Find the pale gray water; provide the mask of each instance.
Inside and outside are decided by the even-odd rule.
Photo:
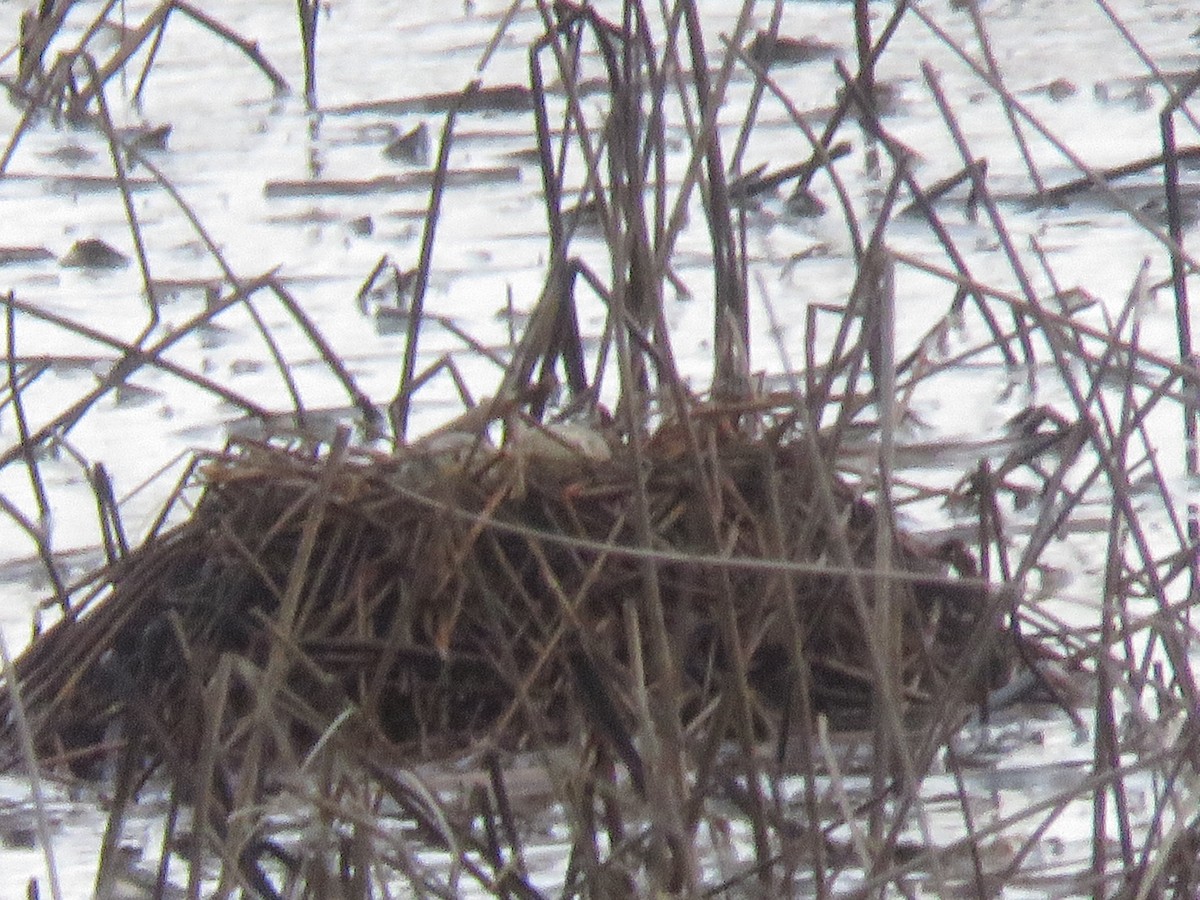
[[[275,268],[371,397],[384,404],[396,390],[403,339],[358,310],[358,288],[383,253],[403,269],[416,263],[426,190],[287,196],[277,185],[306,179],[383,179],[413,170],[382,153],[391,133],[426,123],[436,143],[442,116],[368,111],[310,116],[298,96],[273,97],[269,85],[236,51],[179,17],[172,21],[139,110],[125,100],[135,77],[113,81],[107,96],[119,124],[171,125],[167,149],[151,157],[194,209],[239,275],[248,278]],[[51,258],[0,266],[0,290],[129,342],[147,322],[137,266],[94,272],[63,267],[58,262],[80,238],[101,237],[127,255],[134,251],[117,192],[81,189],[77,176],[112,174],[103,136],[41,121],[25,136],[0,187],[0,247],[47,248]],[[1062,141],[1094,167],[1113,165],[1158,152],[1159,88],[1144,87],[1145,67],[1089,0],[985,3],[984,13],[1006,83]],[[491,346],[507,344],[506,302],[528,311],[540,291],[546,253],[540,179],[536,168],[511,156],[533,146],[529,112],[462,115],[451,165],[463,171],[518,166],[476,185],[450,188],[444,202],[427,306]],[[472,12],[434,2],[334,0],[319,23],[318,96],[323,109],[459,89],[472,78],[505,4],[480,1]],[[125,503],[128,526],[137,533],[167,495],[189,450],[221,446],[233,411],[211,395],[159,372],[142,370],[124,396],[103,399],[68,436],[72,449],[107,466],[122,497],[167,466],[167,473]],[[917,19],[908,20],[885,56],[879,75],[899,88],[899,106],[886,124],[921,155],[918,177],[928,184],[960,166],[917,67],[926,59],[936,68],[975,153],[987,156],[989,184],[997,196],[1028,194],[1030,181],[1001,111],[982,85]],[[774,198],[747,217],[754,266],[755,367],[775,373],[784,367],[768,331],[766,300],[782,322],[782,342],[796,365],[805,305],[844,301],[853,274],[845,231],[836,218],[797,220]],[[1009,204],[1007,224],[1022,249],[1034,238],[1045,248],[1059,285],[1078,287],[1100,302],[1084,316],[1120,306],[1146,256],[1154,283],[1168,278],[1168,258],[1158,241],[1105,201],[1034,212]],[[926,442],[988,435],[1035,398],[994,371],[938,377],[912,401],[926,427],[911,439]],[[999,729],[1007,750],[979,775],[979,789],[1000,816],[1058,777],[1053,773],[1089,753],[1063,716],[1036,726],[1018,721]],[[287,408],[287,396],[263,346],[239,314],[173,348],[169,358],[271,408]],[[676,269],[695,297],[671,299],[668,314],[682,368],[702,387],[711,372],[709,285],[702,216],[693,196],[690,227],[680,242]],[[15,333],[20,355],[85,356],[78,367],[57,366],[24,394],[31,420],[44,422],[94,386],[108,351],[22,317]],[[154,278],[204,281],[220,274],[167,194],[149,184],[133,194]],[[1200,12],[1179,0],[1113,4],[1117,13],[1165,71],[1195,70]],[[204,10],[258,44],[294,87],[303,79],[293,3],[207,3]],[[96,519],[76,462],[64,455],[43,465],[53,498],[52,544],[59,551],[85,553],[97,547]],[[1058,616],[1084,623],[1096,614],[1099,537],[1056,545],[1049,556]],[[56,853],[70,896],[87,896],[101,815],[63,795],[54,805]],[[310,405],[344,405],[347,400],[276,305],[265,301],[262,308]],[[985,223],[968,220],[960,203],[945,206],[946,221],[976,276],[1008,291],[1016,287]],[[903,266],[898,273],[899,343],[912,343],[947,306],[946,287]],[[780,104],[767,99],[742,164],[780,166],[808,155]],[[481,74],[486,86],[527,82],[526,44],[541,31],[537,14],[523,7]],[[852,46],[851,20],[843,3],[788,2],[781,31]],[[26,642],[32,608],[47,589],[30,568],[12,565],[0,619],[10,647]],[[777,80],[802,112],[829,102],[838,81],[828,61],[778,70]],[[455,351],[477,395],[487,393],[496,373],[447,332],[432,327],[422,337],[425,362]],[[1047,864],[1086,853],[1089,809],[1070,810],[1041,841]],[[1152,420],[1160,461],[1181,500],[1197,487],[1183,475],[1178,422],[1166,414]],[[1168,356],[1175,352],[1173,310],[1164,290],[1143,314],[1141,342]],[[864,174],[862,141],[840,166],[862,215],[878,203],[878,188]],[[5,846],[3,893],[42,871],[38,850]],[[1025,130],[1048,185],[1078,174],[1049,144]],[[918,256],[936,254],[926,229],[900,222],[890,230],[892,248]],[[181,288],[161,305],[164,328],[202,309],[203,290]],[[941,3],[920,5],[964,46],[973,47],[968,16]],[[414,410],[416,432],[445,417],[451,389],[444,381]],[[701,4],[715,49],[734,25],[735,5],[713,0]],[[0,473],[0,491],[36,518],[25,473],[14,464]],[[28,560],[31,544],[7,519],[0,540],[7,560]],[[735,80],[722,121],[737,124],[750,84],[744,73]],[[15,37],[20,4],[0,5],[3,33]],[[13,133],[21,110],[0,106],[0,133]],[[5,447],[17,438],[8,406],[0,432]],[[151,6],[128,2],[123,14],[135,24]],[[963,469],[934,461],[945,483],[957,480]],[[23,801],[26,785],[10,780],[5,799]],[[814,189],[834,208],[828,179],[817,178]],[[771,7],[759,4],[755,27],[767,24]],[[78,23],[90,18],[96,4],[79,4]],[[1198,141],[1183,124],[1180,144]],[[917,509],[918,523],[941,514]],[[598,308],[584,326],[600,327]]]

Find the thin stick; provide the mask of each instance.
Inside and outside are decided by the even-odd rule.
[[[1095,170],[1094,177],[1084,176],[1045,190],[1041,195],[1041,200],[1050,203],[1060,202],[1075,194],[1095,186],[1095,176],[1107,182],[1143,172],[1166,164],[1170,156],[1164,152],[1108,168]],[[1175,149],[1173,157],[1176,161],[1192,161],[1200,159],[1200,145]]]
[[[1178,159],[1174,131],[1174,114],[1180,104],[1200,86],[1200,74],[1189,79],[1180,95],[1169,102],[1160,115],[1160,123],[1163,146],[1163,167],[1169,231],[1173,244],[1171,252],[1172,283],[1175,296],[1176,326],[1180,351],[1180,361],[1185,365],[1197,366],[1200,362],[1194,353],[1192,342],[1185,262],[1194,269],[1194,263],[1183,254],[1183,230],[1179,188]],[[1184,409],[1185,464],[1189,474],[1200,474],[1200,386],[1185,400]]]
[[[1002,108],[1025,165],[1038,195],[1044,192],[1044,184],[1031,155],[1025,137],[1014,112],[1008,101],[1009,93],[1001,90],[1000,95]],[[981,50],[986,64],[996,85],[1002,85],[1003,81],[1000,69],[996,61],[977,0],[969,0],[967,5]]]
[[[990,74],[981,67],[931,18],[916,3],[910,3],[909,8],[943,43],[981,79],[996,91],[1007,94],[1006,100],[1027,122],[1065,158],[1082,173],[1092,180],[1093,184],[1118,208],[1122,210],[1165,247],[1183,253],[1179,245],[1150,218],[1106,184],[1099,174],[1063,141],[1052,132],[1022,103],[1001,85],[996,84]],[[1196,268],[1197,264],[1193,258],[1183,255],[1189,266]]]
[[[105,83],[121,70],[155,29],[164,28],[171,11],[178,11],[205,29],[236,47],[255,65],[270,82],[277,94],[287,90],[287,82],[262,53],[257,42],[245,39],[196,7],[181,0],[167,0],[158,7],[129,35],[122,42],[119,49],[101,66],[94,80],[70,100],[73,113],[82,113]],[[95,28],[104,21],[102,16],[96,20]],[[83,41],[76,52],[83,50]]]
[[[304,89],[306,106],[310,111],[316,108],[316,45],[318,18],[320,7],[318,0],[297,0],[297,6],[304,64]]]
[[[103,88],[99,86],[96,92],[99,120],[107,140],[113,169],[142,278],[146,301],[149,307],[150,316],[143,334],[149,334],[159,323],[159,311],[140,223],[133,202],[114,126],[112,122]],[[94,84],[99,78],[95,62],[90,54],[84,53],[82,59]]]
[[[0,632],[0,661],[3,665],[3,674],[8,687],[8,708],[14,718],[19,738],[21,752],[30,783],[31,795],[34,803],[36,826],[46,864],[48,882],[53,900],[63,900],[60,886],[36,752],[15,670],[3,634]]]
[[[389,408],[394,446],[400,446],[406,441],[408,422],[411,405],[411,382],[415,371],[418,339],[432,262],[433,247],[448,167],[455,120],[460,108],[481,87],[481,81],[475,80],[468,85],[448,112],[443,127],[423,236],[408,321],[408,329],[400,380],[396,395]]]

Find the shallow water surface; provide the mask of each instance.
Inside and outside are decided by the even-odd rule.
[[[179,14],[173,15],[139,103],[131,101],[139,69],[113,79],[106,95],[116,126],[170,126],[165,145],[129,166],[130,194],[159,316],[152,341],[168,337],[213,302],[226,265],[243,281],[274,272],[371,400],[385,407],[398,388],[406,329],[388,291],[361,291],[381,258],[402,274],[416,267],[429,197],[429,162],[393,158],[384,151],[397,137],[424,124],[435,155],[445,113],[433,99],[481,78],[485,88],[528,84],[528,46],[543,30],[536,8],[520,4],[494,49],[489,47],[508,4],[338,0],[324,5],[318,30],[317,111],[308,111],[298,89],[280,96],[240,52]],[[121,345],[136,341],[151,320],[142,273],[104,134],[39,117],[22,133],[0,187],[0,246],[29,252],[0,254],[0,286],[22,303],[75,324],[72,328],[17,314],[10,339],[31,383],[21,393],[32,431],[96,390]],[[920,65],[928,62],[974,154],[987,157],[987,178],[1015,245],[1025,253],[1035,241],[1048,266],[1028,273],[1039,292],[1063,291],[1092,302],[1076,315],[1099,324],[1123,304],[1146,258],[1151,289],[1140,313],[1141,344],[1170,359],[1179,351],[1154,173],[1119,182],[1116,198],[1091,192],[1060,206],[1035,208],[1029,167],[995,96],[931,28],[909,15],[881,60],[878,76],[894,97],[887,128],[911,149],[917,180],[927,186],[963,167]],[[41,522],[27,472],[15,463],[0,470],[0,491],[40,528],[71,574],[100,559],[100,531],[87,473],[99,461],[112,479],[131,542],[150,524],[195,450],[218,449],[252,404],[283,413],[291,407],[286,383],[256,325],[240,306],[171,345],[163,357],[202,383],[145,365],[119,390],[105,391],[40,464],[53,511]],[[419,369],[450,353],[476,399],[494,389],[499,367],[465,345],[456,328],[504,357],[542,288],[547,258],[545,213],[530,110],[497,109],[459,114],[425,306],[432,318],[421,334]],[[999,0],[980,6],[1006,86],[1054,138],[1095,169],[1159,153],[1158,113],[1166,91],[1091,0]],[[785,189],[745,211],[746,246],[752,274],[752,367],[773,376],[800,367],[806,309],[845,302],[856,272],[832,182],[819,175],[812,189],[831,212],[809,219],[787,210]],[[915,424],[904,434],[913,469],[946,486],[957,481],[1015,412],[1063,398],[987,360],[927,379],[912,399]],[[1066,777],[1092,749],[1064,714],[1032,725],[1019,717],[967,738],[1003,747],[969,776],[968,790],[995,817]],[[711,247],[695,191],[673,262],[678,281],[665,310],[680,367],[698,391],[712,375]],[[1199,11],[1180,0],[1112,4],[1158,68],[1171,74],[1196,70]],[[342,411],[350,402],[315,346],[282,304],[264,295],[254,303],[307,408]],[[49,790],[55,854],[68,897],[88,897],[103,816],[81,795],[56,785]],[[304,82],[299,37],[292,5],[215,0],[204,11],[258,46],[295,89]],[[1048,551],[1042,577],[1052,616],[1083,623],[1096,615],[1103,527],[1090,541],[1064,542]],[[49,587],[26,532],[7,517],[0,522],[5,598],[0,623],[10,648],[20,649]],[[943,207],[945,225],[976,278],[1002,292],[1021,289],[986,217],[969,213],[961,187]],[[948,308],[947,284],[912,266],[896,268],[897,346],[910,350]],[[810,153],[783,104],[767,94],[738,167],[776,170]],[[830,42],[853,69],[853,24],[845,3],[785,2],[780,33]],[[828,58],[773,70],[779,87],[819,132],[840,82]],[[1039,842],[1034,868],[1065,872],[1088,856],[1086,810],[1072,807]],[[857,216],[870,223],[887,185],[872,176],[861,130],[851,127],[852,151],[838,166]],[[1184,472],[1178,420],[1159,412],[1149,418],[1164,478],[1182,503],[1198,486]],[[0,819],[7,886],[43,877],[42,857],[25,830]],[[1047,188],[1078,178],[1079,171],[1045,136],[1023,124],[1028,153]],[[460,407],[444,376],[417,395],[411,432],[426,432]],[[744,66],[736,69],[719,119],[729,160],[754,85]],[[927,226],[900,218],[888,229],[891,250],[946,266]],[[969,15],[942,2],[918,8],[979,60]],[[736,4],[700,2],[713,58],[736,25]],[[113,265],[69,265],[74,247],[100,238],[124,257]],[[915,503],[905,514],[914,527],[954,528],[953,516]],[[76,39],[99,5],[78,2],[61,40]],[[600,237],[581,231],[574,246],[585,260],[603,261]],[[9,779],[3,801],[26,813],[27,785]],[[1013,884],[1010,897],[1071,893],[1058,886]],[[23,108],[0,105],[0,132],[16,134]],[[6,403],[0,436],[6,447],[19,439],[11,404]],[[689,162],[682,140],[666,177],[679,185]],[[584,311],[583,328],[596,338],[604,317],[600,306]],[[161,174],[203,226],[200,234],[158,179]],[[6,3],[0,25],[15,40],[19,8]],[[127,25],[149,14],[149,3],[121,5]],[[1180,118],[1180,146],[1200,143],[1195,126]],[[546,884],[560,877],[561,856],[550,844]],[[943,830],[932,823],[934,840],[954,841],[957,818]],[[752,28],[766,27],[772,8],[759,4]],[[1196,171],[1184,169],[1185,195],[1196,196]],[[218,383],[235,396],[221,399],[204,382]],[[966,346],[969,337],[949,331],[949,346]],[[127,835],[133,855],[140,853],[136,826]],[[1016,533],[1034,519],[1014,511]],[[891,10],[876,3],[877,28]]]

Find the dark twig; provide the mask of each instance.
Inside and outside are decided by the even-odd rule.
[[[389,408],[393,441],[401,445],[406,439],[411,397],[411,381],[415,370],[418,341],[432,261],[434,242],[448,167],[455,120],[459,109],[481,86],[477,79],[467,86],[461,94],[459,102],[448,111],[443,127],[423,235],[420,254],[409,312],[408,328],[399,384],[396,395]]]

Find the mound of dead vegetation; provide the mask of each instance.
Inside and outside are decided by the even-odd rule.
[[[639,672],[657,654],[669,662],[647,688],[651,703],[669,698],[685,730],[729,729],[740,716],[758,741],[776,737],[793,703],[850,718],[867,711],[874,695],[871,639],[885,604],[896,625],[903,705],[921,705],[970,671],[972,699],[1004,670],[994,606],[961,546],[926,547],[904,533],[880,533],[881,514],[833,472],[815,440],[739,432],[730,416],[702,410],[687,421],[663,425],[638,453],[612,436],[578,426],[509,425],[510,438],[499,452],[480,434],[450,433],[392,456],[340,448],[321,453],[246,442],[198,468],[203,493],[189,520],[139,549],[105,574],[112,590],[45,633],[19,662],[18,671],[42,756],[68,759],[81,772],[106,759],[112,747],[138,740],[149,757],[177,766],[193,764],[203,747],[218,746],[225,766],[243,765],[250,722],[270,719],[268,757],[295,766],[336,722],[388,757],[423,759],[481,744],[520,750],[583,733],[623,762],[636,786],[644,780],[638,746]],[[987,646],[983,663],[966,650]],[[215,703],[214,682],[228,688]]]

